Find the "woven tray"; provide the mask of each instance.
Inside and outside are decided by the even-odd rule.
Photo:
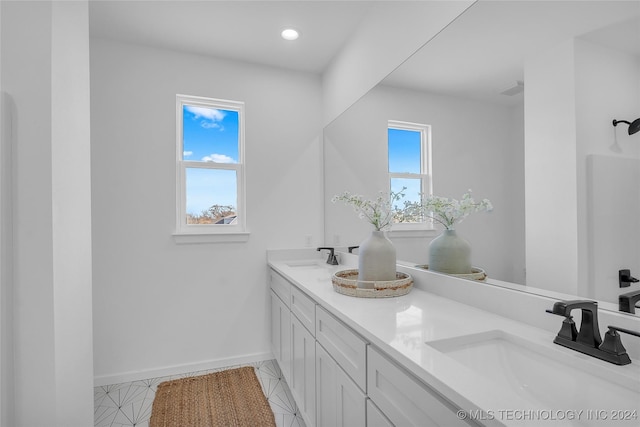
[[[448,274],[455,277],[463,278],[471,280],[483,281],[487,278],[487,274],[483,269],[476,267],[472,267],[472,273],[464,274]],[[429,269],[429,265],[416,265],[416,268],[419,268],[427,270]]]
[[[409,293],[413,285],[413,280],[411,276],[407,274],[399,272],[396,273],[396,280],[388,281],[358,281],[358,269],[344,270],[337,272],[332,276],[332,280],[334,291],[349,296],[367,298],[380,298],[401,296]]]

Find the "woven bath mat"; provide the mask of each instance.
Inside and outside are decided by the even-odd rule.
[[[257,378],[253,367],[243,367],[200,376],[167,381],[159,384],[153,403],[149,427],[188,427],[275,426],[274,416]]]

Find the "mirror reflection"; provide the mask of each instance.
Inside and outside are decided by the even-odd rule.
[[[486,271],[490,283],[546,294],[554,293],[601,300],[604,306],[618,309],[618,295],[640,290],[640,284],[632,281],[620,288],[620,270],[629,270],[630,277],[640,277],[640,135],[627,132],[640,114],[640,2],[616,1],[519,2],[479,1],[469,9],[325,129],[325,243],[345,246],[358,244],[370,232],[367,223],[358,220],[346,206],[331,203],[332,196],[346,191],[371,197],[389,187],[388,128],[398,122],[428,126],[430,139],[428,185],[435,195],[456,198],[472,188],[475,199],[490,199],[495,209],[490,214],[473,214],[455,228],[472,246],[472,263]],[[417,264],[426,264],[429,242],[440,233],[440,229],[409,229],[397,226],[388,234],[397,249],[398,259]]]

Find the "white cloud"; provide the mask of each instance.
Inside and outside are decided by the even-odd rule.
[[[220,130],[224,130],[224,129],[220,124],[213,122],[205,120],[202,120],[200,124],[201,124],[202,127],[207,129],[210,128],[219,128]]]
[[[225,115],[223,111],[216,109],[195,106],[189,105],[185,105],[184,108],[192,114],[194,115],[194,120],[202,119],[200,123],[203,128],[216,128],[220,127],[219,123],[224,119]]]
[[[183,157],[188,157],[192,155],[193,153],[193,151],[184,151],[183,153]]]
[[[226,155],[222,154],[215,154],[215,153],[208,156],[202,157],[202,161],[208,162],[223,163],[236,163],[236,161],[232,158]]]

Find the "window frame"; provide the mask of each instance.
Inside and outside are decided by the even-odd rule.
[[[431,125],[395,120],[388,120],[387,130],[392,129],[412,131],[416,131],[420,133],[420,173],[406,173],[390,172],[387,166],[388,178],[388,187],[390,193],[392,179],[420,179],[423,194],[433,195],[433,188],[431,139]],[[433,221],[430,217],[423,221],[416,223],[393,223],[392,231],[431,230],[435,229]],[[389,141],[387,135],[387,165],[389,164]]]
[[[177,94],[176,99],[176,229],[174,234],[179,243],[192,243],[210,240],[206,236],[219,237],[210,241],[243,241],[249,238],[246,225],[245,156],[245,132],[244,128],[245,116],[245,106],[244,102]],[[238,112],[238,156],[237,163],[222,163],[184,160],[183,122],[185,105]],[[187,224],[186,199],[186,172],[187,168],[222,170],[232,170],[236,172],[237,215],[235,224]],[[180,238],[180,236],[205,236],[204,238]]]

